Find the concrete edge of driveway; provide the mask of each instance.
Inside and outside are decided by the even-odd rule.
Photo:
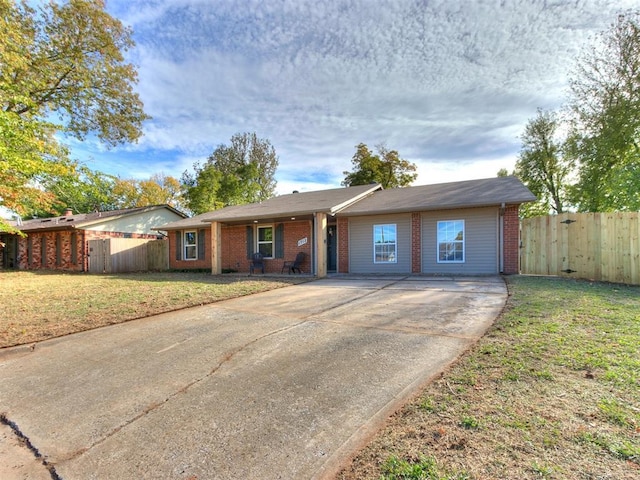
[[[365,448],[389,421],[398,412],[406,405],[419,396],[426,387],[434,380],[444,375],[450,367],[454,364],[483,337],[479,337],[455,358],[443,365],[438,372],[430,374],[418,379],[408,386],[375,414],[367,423],[363,425],[342,445],[327,460],[318,473],[312,477],[312,480],[334,480],[339,472],[349,464],[363,448]]]
[[[423,388],[439,375],[438,372],[407,387],[390,402],[381,409],[365,424],[358,429],[342,446],[337,449],[325,463],[321,469],[311,480],[333,480],[337,475],[357,454],[362,449],[367,445],[380,430],[384,427],[391,417],[414,398],[418,396]]]

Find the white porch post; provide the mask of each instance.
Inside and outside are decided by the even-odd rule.
[[[211,225],[211,271],[212,275],[218,275],[222,273],[221,242],[221,224],[218,222],[212,222]]]

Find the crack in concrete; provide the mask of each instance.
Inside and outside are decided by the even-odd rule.
[[[91,450],[104,442],[128,426],[134,423],[164,405],[177,396],[186,392],[192,387],[211,377],[235,356],[241,351],[267,337],[295,328],[307,320],[304,320],[295,324],[272,331],[258,337],[226,353],[214,368],[213,368],[205,375],[195,379],[169,395],[165,399],[156,402],[149,405],[138,414],[113,429],[104,436],[94,442],[86,448],[80,449],[61,459],[61,461],[67,461],[72,460]]]
[[[0,423],[1,423],[9,427],[20,440],[23,445],[32,453],[36,461],[40,462],[49,473],[52,479],[53,480],[63,480],[57,473],[54,465],[48,462],[25,434],[24,434],[16,423],[8,418],[4,412],[0,416]]]

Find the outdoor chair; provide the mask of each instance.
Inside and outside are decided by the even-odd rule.
[[[251,259],[250,266],[250,274],[253,274],[255,269],[260,269],[263,274],[264,274],[264,264],[263,255],[258,252],[253,254]]]
[[[304,261],[306,254],[303,252],[299,252],[296,256],[295,261],[285,261],[281,270],[282,274],[286,268],[289,274],[294,273],[298,270],[298,273],[302,273],[300,266]]]

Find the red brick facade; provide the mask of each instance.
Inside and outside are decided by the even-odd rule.
[[[312,266],[312,247],[311,222],[307,221],[283,222],[284,248],[283,258],[264,259],[265,273],[280,273],[285,261],[293,261],[298,252],[303,252],[307,255],[301,268],[304,273],[310,273]],[[248,257],[247,238],[247,227],[255,228],[253,226],[242,225],[238,226],[221,226],[221,259],[223,271],[235,271],[245,273],[249,272],[250,261]],[[176,251],[177,244],[176,237],[176,231],[169,232],[169,249],[170,255],[169,264],[171,269],[210,269],[212,265],[211,258],[211,230],[208,226],[203,230],[205,235],[204,247],[205,251],[204,258],[200,260],[178,260],[179,255]],[[185,231],[192,231],[195,229],[185,229]],[[275,229],[279,224],[274,224]],[[298,246],[299,241],[303,244]],[[306,238],[306,243],[302,242]]]
[[[176,270],[185,270],[189,269],[196,270],[205,270],[211,268],[211,259],[210,255],[211,241],[211,232],[207,224],[201,228],[197,229],[193,228],[188,228],[183,231],[179,231],[181,236],[186,231],[198,231],[198,235],[204,235],[204,245],[205,249],[203,258],[191,260],[183,260],[182,250],[179,255],[176,251],[177,248],[176,231],[172,231],[168,232],[169,246],[169,268]]]
[[[221,231],[221,257],[223,271],[227,269],[232,270],[236,270],[242,272],[249,272],[249,260],[247,257],[247,228],[244,224],[240,226],[222,226]],[[211,267],[211,259],[208,255],[209,265]]]
[[[18,238],[18,268],[22,270],[39,270],[88,271],[88,241],[93,240],[111,238],[127,238],[156,239],[157,235],[114,232],[107,232],[87,230],[62,230],[33,233],[29,233],[26,238]]]
[[[503,219],[503,251],[504,253],[503,274],[519,274],[520,270],[519,262],[520,252],[520,237],[519,218],[518,214],[519,210],[519,205],[510,205],[505,208]]]
[[[340,217],[337,220],[337,232],[338,238],[337,237],[338,248],[338,273],[349,273],[349,223],[348,218]]]

